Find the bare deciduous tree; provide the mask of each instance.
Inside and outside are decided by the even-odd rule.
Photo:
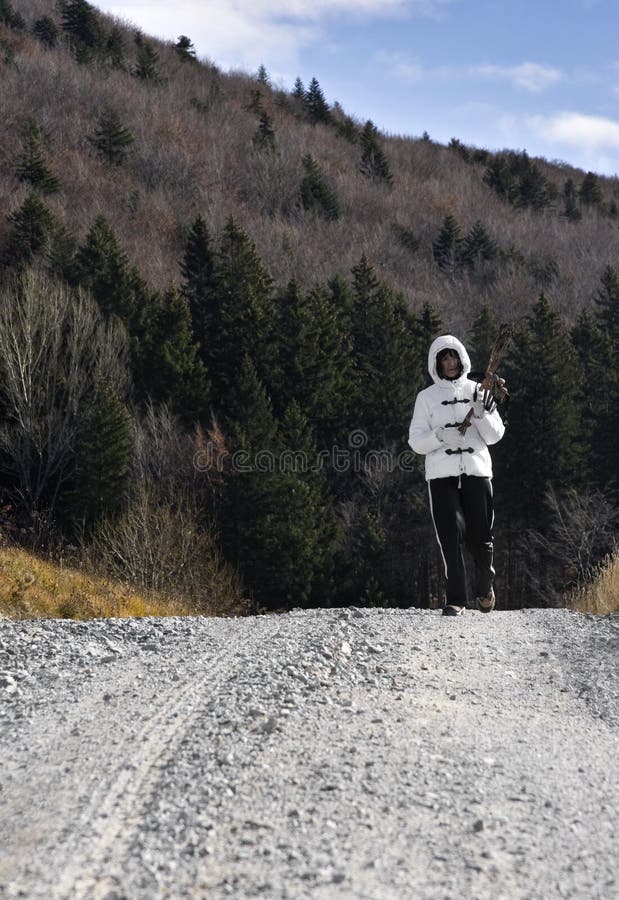
[[[549,605],[556,605],[561,602],[566,590],[585,583],[593,570],[606,556],[616,550],[618,512],[600,491],[581,493],[572,488],[561,495],[551,486],[545,494],[545,504],[550,513],[550,525],[545,533],[532,529],[528,531],[523,540],[527,572],[534,594]]]
[[[52,282],[34,271],[25,271],[0,291],[0,401],[5,419],[0,425],[0,448],[3,462],[27,511],[32,512],[44,505],[53,513],[59,491],[70,472],[81,413],[94,383],[104,381],[121,390],[125,387],[128,377],[125,333],[119,325],[104,321],[94,301],[82,292],[72,293],[66,286]]]

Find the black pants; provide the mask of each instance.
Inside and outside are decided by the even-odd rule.
[[[489,478],[463,475],[459,477],[434,478],[428,482],[431,512],[445,568],[447,604],[465,605],[467,597],[466,573],[462,548],[467,547],[472,556],[475,568],[474,597],[488,596],[492,586],[494,574],[493,563],[493,529],[494,515],[492,484]]]

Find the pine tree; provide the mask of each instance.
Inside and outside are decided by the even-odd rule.
[[[295,81],[292,96],[298,99],[304,99],[306,93],[305,88],[302,81],[300,77],[297,77]]]
[[[48,138],[44,131],[34,120],[29,118],[25,123],[22,129],[22,149],[16,163],[16,173],[18,180],[29,184],[45,195],[56,193],[60,190],[60,181],[51,171],[45,160],[43,146],[47,143]]]
[[[57,45],[59,32],[55,22],[48,16],[44,16],[34,22],[32,30],[33,35],[48,49],[52,49]]]
[[[125,70],[126,64],[126,56],[127,50],[125,40],[123,33],[118,27],[114,26],[109,32],[106,40],[103,54],[106,62],[114,69]]]
[[[420,315],[415,316],[414,321],[413,330],[420,348],[419,375],[422,383],[432,384],[427,365],[427,356],[430,346],[434,339],[442,333],[443,327],[440,317],[434,310],[428,302],[424,302]]]
[[[211,335],[215,334],[217,323],[217,311],[214,298],[215,283],[214,278],[214,252],[210,235],[203,217],[199,216],[194,221],[187,240],[181,265],[181,272],[183,277],[182,290],[189,304],[194,334],[199,346],[202,360],[206,363],[208,355],[207,348]]]
[[[597,176],[592,172],[587,172],[581,184],[579,192],[579,196],[581,204],[588,207],[594,207],[601,208],[603,204],[603,198],[601,189],[598,182]]]
[[[135,43],[137,47],[137,58],[133,73],[138,79],[153,85],[158,85],[164,81],[159,69],[159,55],[152,45],[144,39],[138,32],[135,37]]]
[[[493,310],[485,303],[473,323],[470,332],[470,338],[467,348],[471,362],[471,372],[484,374],[497,333],[496,319]]]
[[[362,152],[360,170],[366,177],[375,182],[382,182],[390,186],[393,182],[393,178],[388,161],[379,143],[378,131],[370,119],[368,120],[361,133],[361,144]]]
[[[484,177],[484,182],[496,192],[502,198],[508,200],[513,196],[515,180],[505,157],[500,154],[491,159],[486,169]]]
[[[257,74],[257,78],[258,82],[265,86],[270,86],[270,81],[267,70],[262,63],[259,67]]]
[[[105,383],[95,385],[91,399],[81,419],[77,447],[73,490],[64,499],[64,504],[75,523],[88,533],[103,516],[113,515],[121,510],[129,482],[132,452],[132,425],[130,416],[117,390]]]
[[[325,99],[324,95],[315,76],[311,81],[304,98],[304,104],[306,113],[309,120],[314,125],[319,123],[328,124],[332,124],[332,115],[328,104]]]
[[[260,114],[259,123],[257,130],[253,138],[253,144],[259,150],[274,153],[277,151],[277,147],[275,137],[275,132],[273,128],[271,118],[264,109]]]
[[[592,473],[596,485],[606,491],[611,485],[614,492],[619,489],[619,449],[617,438],[619,431],[619,275],[613,267],[608,266],[603,272],[599,288],[595,297],[593,338],[589,343],[589,376],[587,397],[593,420],[591,439],[592,455]]]
[[[473,225],[462,243],[460,251],[460,256],[462,263],[470,269],[478,271],[482,270],[485,263],[495,260],[499,255],[499,249],[498,245],[490,236],[481,221],[477,220]]]
[[[571,221],[577,221],[581,219],[582,215],[578,205],[576,190],[572,178],[567,178],[564,184],[563,196],[564,200],[564,210],[563,215]]]
[[[460,229],[453,215],[448,214],[443,221],[443,223],[436,239],[433,243],[433,255],[436,262],[440,269],[446,272],[453,274],[461,263],[461,255],[462,239],[460,233]]]
[[[507,378],[512,398],[510,410],[510,425],[505,440],[505,455],[508,459],[507,482],[510,505],[515,515],[513,527],[540,527],[543,523],[544,512],[542,506],[544,494],[549,485],[561,488],[576,486],[583,475],[584,454],[581,427],[582,391],[576,354],[558,313],[552,309],[542,292],[527,320],[516,334],[506,366]]]
[[[197,344],[194,339],[189,302],[173,284],[166,291],[152,311],[148,326],[148,343],[150,351],[145,360],[141,375],[144,389],[155,402],[166,402],[188,427],[205,417],[209,408],[209,391],[205,367],[199,356]]]
[[[214,281],[209,314],[211,331],[205,338],[206,363],[213,388],[213,401],[217,411],[226,414],[228,399],[237,379],[242,360],[247,356],[255,366],[259,377],[265,379],[273,366],[273,334],[274,310],[271,279],[260,260],[254,244],[245,232],[230,218],[224,229],[215,254]]]
[[[48,271],[57,279],[61,279],[70,285],[76,285],[78,281],[76,265],[77,244],[74,238],[63,223],[55,222],[50,232],[46,254]]]
[[[178,39],[175,48],[180,58],[184,61],[191,62],[197,62],[195,48],[190,38],[182,34]]]
[[[334,302],[325,289],[317,285],[306,296],[297,281],[292,281],[276,297],[275,332],[277,336],[276,362],[268,382],[275,411],[280,418],[291,403],[297,402],[313,428],[318,445],[322,448],[331,446],[346,428],[350,403],[349,393],[352,369],[351,342]]]
[[[19,32],[24,31],[26,27],[25,22],[21,14],[15,11],[10,1],[11,0],[0,0],[0,25],[4,25],[13,30]]]
[[[69,38],[74,52],[79,62],[85,63],[90,61],[99,54],[104,44],[105,35],[98,11],[86,0],[62,0],[61,6],[62,14],[62,28]]]
[[[94,134],[88,138],[100,157],[109,164],[120,166],[125,162],[134,144],[134,138],[130,131],[123,125],[117,112],[107,107],[99,116]]]
[[[336,195],[327,183],[321,170],[317,163],[309,153],[303,158],[303,166],[306,174],[301,183],[301,201],[304,209],[317,212],[326,219],[330,221],[337,220],[340,215],[339,203]]]
[[[85,242],[78,251],[76,263],[79,283],[88,289],[105,314],[118,316],[130,329],[137,311],[136,294],[143,287],[135,270],[131,268],[127,255],[122,249],[112,228],[103,216],[99,216],[87,234]]]
[[[5,250],[5,260],[7,265],[16,266],[26,263],[30,263],[34,258],[45,253],[50,241],[50,236],[55,224],[54,218],[51,212],[36,193],[31,192],[26,198],[21,206],[7,217],[9,222],[13,226]]]
[[[420,387],[419,374],[419,346],[415,335],[413,318],[400,298],[396,298],[389,289],[378,281],[364,254],[358,265],[353,268],[354,311],[352,329],[354,368],[354,405],[357,416],[357,426],[367,433],[369,447],[379,449],[393,440],[405,444],[412,399]]]

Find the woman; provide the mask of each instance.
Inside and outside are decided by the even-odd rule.
[[[430,509],[445,569],[446,595],[442,615],[459,615],[464,611],[467,595],[466,575],[463,554],[464,542],[470,550],[475,566],[475,595],[477,607],[483,612],[490,612],[495,606],[492,529],[494,520],[492,481],[492,465],[488,446],[500,441],[505,429],[491,394],[467,378],[471,368],[469,356],[461,342],[452,335],[443,335],[433,342],[428,353],[428,370],[434,383],[418,394],[409,431],[409,444],[415,452],[425,455],[425,471],[429,489]],[[467,412],[472,409],[473,413],[468,425],[464,422]]]

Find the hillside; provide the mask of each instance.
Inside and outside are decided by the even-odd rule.
[[[559,605],[586,586],[617,547],[619,446],[619,222],[616,181],[529,156],[519,147],[493,154],[452,140],[447,148],[422,137],[390,137],[326,100],[318,80],[286,90],[269,84],[268,71],[229,74],[196,59],[189,36],[166,45],[102,15],[86,0],[0,0],[1,121],[0,188],[5,213],[0,220],[0,510],[2,527],[47,551],[66,546],[101,574],[192,603],[232,607],[248,598],[259,607],[281,610],[299,606],[431,606],[441,603],[443,567],[427,505],[423,460],[406,443],[414,398],[427,381],[427,347],[437,335],[451,330],[465,340],[475,371],[484,368],[500,322],[513,324],[514,337],[501,369],[511,393],[506,434],[494,450],[497,591],[500,606]]]
[[[605,266],[617,262],[619,247],[617,219],[607,214],[619,195],[616,179],[597,178],[602,204],[583,205],[579,222],[565,217],[564,185],[571,178],[577,194],[586,173],[542,160],[530,161],[557,193],[541,209],[511,204],[484,182],[489,160],[466,162],[459,151],[423,139],[381,135],[379,139],[393,177],[393,187],[371,180],[360,172],[362,123],[337,108],[333,125],[311,124],[301,102],[290,93],[273,88],[244,73],[222,73],[215,66],[181,59],[174,46],[147,38],[157,55],[161,84],[132,77],[138,54],[133,32],[126,24],[100,17],[106,34],[116,27],[120,59],[79,63],[62,33],[51,50],[29,32],[36,21],[47,15],[60,27],[60,10],[51,0],[12,0],[12,8],[24,18],[25,30],[1,28],[5,59],[2,75],[0,154],[0,195],[7,214],[22,204],[28,188],[15,178],[23,122],[31,116],[49,135],[48,162],[61,182],[61,191],[48,199],[49,208],[79,242],[101,213],[109,220],[130,257],[153,287],[161,288],[178,278],[183,239],[196,215],[201,213],[212,233],[218,234],[231,214],[256,242],[261,258],[278,284],[295,277],[308,285],[339,273],[346,277],[363,254],[417,311],[429,301],[451,330],[464,331],[485,301],[490,301],[499,319],[525,314],[542,287],[569,323],[590,302]],[[478,220],[505,255],[455,273],[441,271],[433,259],[432,244],[448,214],[454,215],[464,237]],[[87,139],[96,132],[99,115],[107,108],[115,110],[134,139],[132,152],[123,166],[105,165]],[[335,222],[302,208],[300,197],[304,155],[311,154],[338,198],[341,214]],[[276,152],[269,152],[254,145],[260,115],[250,108],[255,91],[273,128]],[[0,223],[0,243],[5,242],[9,228],[5,216]]]

